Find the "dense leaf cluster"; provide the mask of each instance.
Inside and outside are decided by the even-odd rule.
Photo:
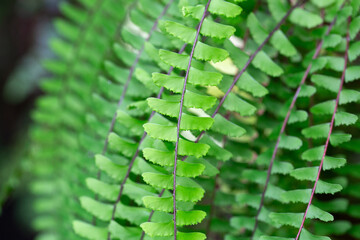
[[[31,169],[34,176],[30,186],[35,198],[33,227],[39,231],[38,239],[115,239],[132,240],[155,239],[201,240],[206,239],[299,240],[360,239],[360,215],[359,112],[360,46],[358,35],[360,29],[359,0],[317,0],[301,1],[269,0],[79,0],[75,3],[61,3],[62,18],[54,22],[60,36],[49,43],[58,58],[44,61],[44,65],[51,73],[51,78],[42,80],[42,88],[46,94],[39,99],[32,116],[35,122],[31,130]]]

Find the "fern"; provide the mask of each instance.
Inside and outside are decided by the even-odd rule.
[[[45,93],[38,101],[33,115],[34,124],[30,131],[31,141],[29,157],[33,176],[30,187],[35,197],[34,228],[40,232],[37,239],[225,239],[278,240],[283,239],[318,240],[359,238],[359,226],[354,219],[359,218],[357,159],[359,138],[358,105],[360,98],[358,90],[359,69],[358,65],[359,1],[325,0],[294,1],[276,0],[261,1],[217,0],[79,0],[77,4],[67,3],[60,5],[64,18],[54,21],[60,36],[49,42],[57,58],[43,61],[52,76],[40,83]]]

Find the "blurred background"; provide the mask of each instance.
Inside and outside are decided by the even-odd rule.
[[[48,39],[55,35],[52,20],[60,14],[57,8],[60,0],[0,0],[0,7],[0,206],[0,239],[9,240],[29,240],[34,238],[35,233],[31,232],[30,226],[31,222],[28,211],[21,211],[32,202],[26,189],[26,178],[30,178],[26,173],[26,155],[28,144],[27,130],[31,123],[30,114],[36,98],[42,94],[37,85],[46,74],[41,64],[42,60],[52,56],[48,46]]]

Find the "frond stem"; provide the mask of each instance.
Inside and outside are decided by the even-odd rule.
[[[306,209],[298,232],[295,240],[298,240],[300,236],[302,229],[303,229],[307,214],[312,202],[315,192],[317,184],[319,180],[327,150],[329,143],[331,134],[333,129],[335,118],[335,117],[339,103],[341,91],[342,91],[343,87],[348,60],[348,54],[350,38],[349,31],[349,27],[351,19],[351,17],[348,17],[347,31],[346,40],[346,47],[344,57],[344,66],[343,71],[341,76],[341,80],[340,84],[335,103],[335,107],[332,116],[330,124],[330,128],[328,134],[324,148],[324,150],[321,161],[319,167],[317,175],[312,191],[311,196]]]
[[[312,67],[312,63],[310,63],[307,68],[297,89],[294,95],[290,106],[288,110],[285,118],[282,124],[282,126],[276,142],[272,156],[268,167],[266,180],[265,183],[264,188],[262,192],[259,208],[258,209],[255,218],[255,223],[251,239],[253,239],[258,226],[259,218],[259,216],[264,205],[265,197],[269,183],[273,166],[277,153],[279,146],[280,140],[282,135],[285,131],[289,118],[293,109],[295,105],[302,86],[305,82],[309,74]],[[313,60],[316,59],[319,55],[322,48],[323,43],[322,39],[317,45],[316,50],[312,58]],[[329,34],[336,22],[337,18],[335,17],[328,27],[326,34],[327,35]]]
[[[195,38],[190,55],[187,70],[185,75],[182,93],[180,103],[180,107],[178,119],[177,124],[177,135],[175,147],[175,157],[174,161],[173,178],[173,211],[174,233],[174,240],[178,239],[177,238],[177,232],[176,215],[177,211],[176,206],[176,172],[177,168],[178,152],[180,136],[180,127],[183,109],[184,99],[188,79],[191,66],[193,57],[200,33],[201,28],[204,21],[207,15],[208,9],[210,5],[211,1],[212,0],[208,0],[207,4],[206,5],[201,19],[197,28],[197,30]]]
[[[230,93],[236,84],[239,79],[242,75],[247,69],[256,56],[270,39],[286,20],[293,11],[296,8],[304,2],[308,1],[306,0],[299,0],[298,3],[291,7],[289,10],[269,34],[266,38],[250,57],[238,74],[235,76],[233,81],[231,85],[228,89],[224,96],[223,96],[214,112],[211,116],[213,118],[216,116],[227,97]],[[195,143],[199,142],[199,141],[206,131],[202,131],[197,138],[196,137]],[[186,156],[181,160],[185,160],[188,156]]]
[[[136,56],[136,58],[133,63],[130,69],[128,77],[119,100],[117,104],[117,109],[120,107],[126,95],[128,87],[131,81],[134,72],[143,52],[145,48],[145,43],[149,41],[152,35],[156,29],[158,24],[160,20],[167,12],[174,0],[170,0],[166,6],[164,8],[162,12],[155,21],[147,37],[144,42],[144,43]],[[102,156],[106,153],[108,145],[108,138],[111,132],[113,131],[116,120],[117,115],[116,111],[112,119],[111,123],[104,145],[102,152]]]
[[[119,194],[118,194],[116,202],[115,201],[112,213],[112,220],[115,218],[116,206],[118,202],[120,202],[122,195],[123,190],[127,180],[128,179],[134,163],[139,154],[141,145],[145,139],[148,133],[144,132],[138,144],[138,146],[128,166],[128,168],[125,176],[120,186]],[[157,96],[158,99],[160,99],[164,90],[164,87],[162,87],[159,92]],[[180,49],[178,53],[180,54],[184,51],[187,44],[184,44],[182,48]],[[154,110],[149,117],[148,120],[149,123],[151,119],[152,119],[156,112]],[[174,68],[172,67],[170,67],[168,72],[167,75],[170,75],[172,72]],[[164,191],[164,188],[160,194],[162,195]],[[151,219],[153,212],[150,215],[150,219]]]

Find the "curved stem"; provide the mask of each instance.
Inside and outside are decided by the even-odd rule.
[[[296,5],[289,9],[289,10],[285,15],[275,27],[269,34],[268,36],[263,42],[250,57],[249,59],[239,73],[235,76],[232,84],[224,96],[221,100],[215,111],[212,115],[211,117],[214,118],[217,113],[219,112],[220,108],[231,91],[241,76],[246,70],[255,57],[270,39],[274,34],[286,20],[295,8],[299,6],[301,4],[306,1],[300,0]],[[205,132],[206,131],[202,131],[195,141],[196,144],[201,138]],[[181,160],[183,161],[189,156],[184,156]],[[143,232],[141,240],[143,240],[144,236],[144,232]],[[149,217],[148,221],[151,221],[151,217]],[[153,209],[150,215],[152,216],[153,212]],[[162,196],[162,192],[159,196],[160,197]]]
[[[267,172],[267,175],[263,191],[262,192],[260,203],[258,210],[255,217],[255,223],[251,239],[253,239],[258,226],[259,218],[259,216],[264,205],[265,197],[269,183],[273,166],[279,146],[281,136],[285,131],[289,118],[297,100],[299,93],[309,74],[312,67],[312,63],[310,63],[307,68],[297,89],[293,97],[292,101],[282,125],[280,132],[277,138],[273,153],[271,158]],[[322,39],[318,44],[316,48],[316,50],[312,58],[312,59],[316,59],[319,55],[322,48],[323,43]],[[336,17],[335,17],[328,27],[326,34],[327,35],[328,35],[335,24],[337,19]]]
[[[120,107],[126,95],[128,87],[130,83],[135,70],[138,63],[145,48],[145,43],[149,41],[152,35],[155,31],[161,18],[165,15],[170,7],[174,0],[170,0],[164,8],[161,13],[155,21],[149,33],[137,55],[130,69],[129,74],[127,80],[125,84],[119,100],[117,104],[117,109]],[[103,148],[101,155],[105,155],[108,147],[109,137],[110,133],[113,131],[115,124],[117,115],[117,111],[116,111],[111,121],[110,127],[107,133]],[[130,171],[128,171],[122,184],[121,185],[119,194],[116,202],[120,200],[124,185],[130,173]],[[131,162],[130,161],[129,169],[131,169],[134,162],[139,152],[139,148],[138,148]],[[113,221],[116,210],[116,203],[113,209],[112,216]],[[98,170],[97,175],[97,179],[101,179],[101,170]],[[146,136],[146,134],[144,134],[139,142],[142,142]],[[109,240],[112,234],[108,231],[108,238]],[[161,95],[164,89],[161,89],[159,94]],[[96,201],[98,198],[98,194],[96,194],[95,197]],[[95,223],[94,218],[93,219],[93,223]],[[149,117],[152,118],[153,114]]]
[[[134,163],[139,154],[141,145],[145,139],[148,133],[144,132],[138,144],[138,146],[128,166],[128,168],[124,178],[120,185],[120,188],[119,193],[113,207],[111,220],[114,220],[117,206],[117,203],[119,203],[121,199],[124,187],[128,179]],[[159,92],[157,96],[158,99],[161,98],[164,88],[162,87]],[[156,112],[154,110],[149,117],[147,122],[150,122]],[[179,54],[181,54],[185,49],[186,45],[185,43],[181,49],[180,48]],[[167,76],[171,74],[174,68],[172,67],[171,66],[167,74]],[[108,232],[108,240],[110,236],[110,232]],[[162,195],[164,191],[164,188],[160,194]],[[153,212],[149,215],[152,216]]]
[[[190,55],[187,70],[185,75],[182,93],[180,103],[180,107],[178,119],[177,124],[177,136],[175,146],[175,157],[174,161],[173,178],[173,210],[174,232],[174,240],[178,239],[177,238],[176,214],[177,213],[176,204],[176,174],[177,166],[178,152],[180,136],[180,127],[183,109],[184,99],[188,79],[191,66],[193,57],[200,33],[201,28],[204,21],[207,15],[208,9],[210,5],[211,1],[212,0],[208,0],[207,4],[206,5],[201,19],[197,28],[197,30],[195,38]]]
[[[348,59],[348,54],[350,38],[349,33],[349,26],[351,18],[352,17],[348,17],[347,33],[346,38],[346,47],[344,57],[344,66],[341,78],[341,80],[340,84],[335,103],[335,107],[332,116],[330,124],[330,128],[328,134],[324,148],[324,150],[321,161],[319,167],[317,175],[312,191],[311,196],[304,214],[301,225],[298,232],[295,240],[298,240],[300,236],[302,229],[303,229],[307,214],[312,202],[315,192],[317,184],[319,180],[322,168],[326,154],[334,124],[335,118],[335,117],[339,103],[341,91],[342,91],[344,82]]]
[[[269,34],[266,38],[249,58],[248,60],[243,67],[234,78],[234,79],[231,85],[228,89],[227,91],[220,101],[216,109],[212,115],[211,116],[213,119],[219,111],[221,107],[232,90],[242,75],[247,69],[250,65],[256,56],[270,39],[286,20],[293,11],[296,8],[304,2],[304,1],[300,0],[297,4],[290,8],[289,10]],[[196,137],[195,143],[197,143],[205,133],[207,131],[202,131],[197,138]],[[188,156],[186,156],[181,160],[185,160]]]
[[[128,87],[130,83],[135,70],[138,63],[145,48],[145,43],[149,41],[152,35],[156,29],[160,19],[166,14],[169,8],[173,2],[175,0],[170,0],[169,2],[164,8],[162,12],[159,16],[155,21],[150,31],[149,32],[148,36],[145,40],[144,43],[138,53],[130,69],[128,77],[121,95],[119,100],[117,104],[117,109],[120,107],[126,95]],[[108,145],[108,138],[111,132],[113,131],[116,120],[117,114],[117,112],[115,112],[114,116],[113,116],[109,130],[107,134],[102,152],[102,156],[106,153]]]
[[[123,91],[117,104],[117,109],[120,107],[127,92],[128,86],[130,83],[134,72],[138,63],[143,52],[145,47],[145,43],[149,41],[153,33],[156,29],[160,19],[165,15],[170,6],[174,0],[170,0],[169,2],[164,8],[162,12],[159,16],[155,21],[154,24],[151,29],[148,36],[145,40],[144,43],[138,53],[130,69],[128,77],[126,83],[125,83]],[[113,130],[115,125],[117,115],[116,111],[111,121],[111,123],[108,131],[106,137],[102,151],[101,155],[105,155],[106,152],[108,147],[109,136],[110,134]],[[97,173],[97,179],[100,179],[101,175],[101,171],[100,169]],[[97,199],[98,196],[96,194],[95,198]]]

